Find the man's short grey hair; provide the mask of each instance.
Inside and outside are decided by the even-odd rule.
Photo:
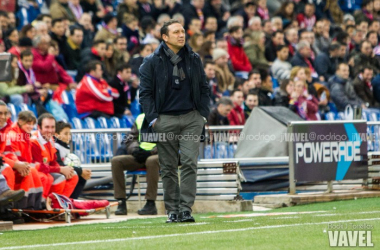
[[[241,21],[242,17],[240,16],[233,16],[229,18],[227,22],[227,27],[228,29],[234,26],[239,26],[241,25]]]
[[[261,18],[256,16],[254,18],[253,16],[250,20],[249,18],[248,26],[251,26],[253,23],[258,22],[259,22],[261,26]]]
[[[147,38],[144,42],[144,44],[160,44],[160,41],[158,39],[154,38],[149,38],[148,40]]]
[[[33,41],[33,46],[36,47],[40,44],[43,38],[43,35],[36,35],[33,39],[32,43]]]
[[[280,20],[282,23],[282,18],[277,16],[271,18],[271,23],[273,24],[275,20]]]
[[[302,40],[302,41],[299,42],[296,46],[296,50],[299,51],[306,47],[309,48],[310,48],[310,43],[307,41]]]
[[[47,24],[46,23],[42,21],[39,21],[37,22],[33,25],[36,30],[38,30],[42,27],[40,26],[46,26],[47,29]]]
[[[233,103],[231,99],[228,97],[221,97],[217,104],[218,107],[221,103],[222,104],[228,106],[229,106],[229,105],[233,107]]]
[[[287,29],[285,33],[286,37],[287,36],[293,31],[297,33],[297,30],[294,28],[289,28],[291,29]]]
[[[0,100],[0,106],[7,106],[7,105],[4,101]]]
[[[177,14],[174,14],[172,18],[179,21],[183,20],[184,21],[185,20],[184,16],[180,13],[175,13]]]
[[[162,25],[165,21],[167,21],[171,19],[169,15],[164,13],[164,14],[159,15],[159,17],[157,19],[157,23]]]

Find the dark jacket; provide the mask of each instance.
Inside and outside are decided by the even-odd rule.
[[[273,101],[272,96],[273,98],[273,93],[271,91],[261,88],[260,88],[258,92],[259,106],[273,106]]]
[[[217,19],[218,27],[218,32],[221,28],[226,27],[227,22],[223,20],[224,13],[227,11],[223,5],[222,4],[219,10],[217,10],[213,7],[209,1],[207,1],[204,6],[203,11],[202,9],[204,16],[204,20],[206,20],[209,16],[214,17]]]
[[[181,12],[185,19],[185,29],[187,29],[192,19],[199,19],[199,17],[195,7],[192,5],[191,4],[187,4],[182,6]],[[206,20],[206,17],[205,18]]]
[[[135,58],[135,55],[134,57],[130,59],[129,64],[131,65],[132,73],[138,75],[139,73],[139,69],[142,63],[143,63],[144,57],[143,57],[139,55],[138,54]]]
[[[131,101],[128,97],[131,97],[130,91],[130,87],[125,93],[124,89],[126,82],[125,84],[116,76],[115,76],[112,81],[108,82],[111,87],[116,89],[119,93],[119,97],[113,99],[114,109],[114,115],[119,117],[123,116],[125,109],[127,108],[129,109]]]
[[[224,116],[220,115],[216,107],[210,112],[210,113],[208,117],[208,125],[213,126],[226,126],[230,125],[229,119],[226,117],[222,117]]]
[[[288,94],[280,89],[278,89],[274,94],[274,106],[278,106],[289,107],[290,98]]]
[[[305,57],[304,59],[298,51],[293,57],[290,62],[291,62],[292,66],[298,66],[305,67],[309,68],[309,66],[305,60]],[[314,67],[313,61],[310,59],[309,59],[311,63],[313,66]]]
[[[378,59],[374,57],[368,56],[362,53],[358,53],[358,54],[354,56],[354,64],[355,66],[354,71],[354,75],[357,75],[359,72],[361,67],[368,66],[372,67],[374,71],[374,75],[376,75],[380,73],[380,63]]]
[[[373,90],[358,76],[357,76],[352,83],[354,87],[355,91],[358,96],[364,103],[368,103],[370,107],[379,107],[380,105],[375,99],[373,95]]]
[[[80,82],[83,77],[85,73],[85,69],[88,62],[95,60],[101,61],[102,62],[102,66],[104,72],[106,72],[105,69],[104,64],[102,61],[102,58],[95,54],[93,52],[92,48],[87,48],[81,51],[81,56],[80,67],[78,68],[78,72],[76,77],[76,81],[79,82]],[[104,74],[103,78],[106,79],[107,79]]]
[[[141,130],[142,133],[153,133],[153,129],[148,124],[158,117],[163,107],[162,106],[165,100],[166,88],[169,84],[167,83],[168,79],[168,71],[167,64],[169,59],[165,54],[163,50],[163,43],[161,43],[155,52],[145,58],[143,63],[140,68],[140,91],[139,96],[142,109],[145,114],[145,118]],[[195,109],[197,109],[203,117],[208,117],[210,112],[209,107],[210,100],[209,93],[209,86],[207,82],[204,70],[199,55],[193,52],[190,46],[186,45],[186,53],[185,60],[187,67],[187,75],[191,76],[191,95]]]
[[[346,80],[341,78],[336,75],[332,76],[329,81],[330,89],[330,95],[338,110],[339,111],[344,111],[347,105],[357,106],[361,106],[362,102],[358,96],[357,96],[351,83]]]
[[[277,57],[276,50],[276,46],[271,40],[266,44],[265,49],[265,56],[266,58],[269,62],[273,62]]]
[[[314,63],[316,72],[317,72],[319,76],[323,76],[324,77],[326,82],[331,76],[335,75],[336,68],[339,63],[343,62],[343,59],[335,57],[334,58],[330,57],[327,53],[320,53],[316,58]]]
[[[81,56],[81,49],[72,47],[71,46],[68,40],[66,48],[67,51],[64,55],[66,65],[68,70],[78,70],[79,66],[80,68]]]

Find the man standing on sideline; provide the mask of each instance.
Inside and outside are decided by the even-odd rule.
[[[185,42],[185,31],[179,21],[173,19],[165,22],[161,30],[161,36],[163,41],[153,54],[146,57],[140,68],[140,101],[145,117],[142,127],[141,134],[156,133],[165,134],[165,139],[157,142],[163,187],[165,207],[168,215],[167,223],[178,222],[196,222],[191,214],[196,194],[197,162],[199,151],[200,137],[208,116],[210,99],[209,94],[209,89],[205,74],[200,58]],[[180,186],[178,182],[178,161],[180,155],[181,165]]]

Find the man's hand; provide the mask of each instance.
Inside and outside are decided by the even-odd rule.
[[[20,162],[19,160],[19,162],[15,162],[14,167],[13,165],[13,169],[14,169],[18,172],[19,172],[22,177],[24,177],[28,175],[29,175],[30,171],[30,167],[28,163],[24,162]]]
[[[82,176],[85,180],[89,180],[91,177],[91,170],[87,169],[83,169],[82,171],[81,178]]]
[[[223,21],[227,21],[228,20],[230,16],[230,12],[225,12],[222,18]]]
[[[77,84],[74,82],[69,84],[69,89],[76,89],[77,88]]]
[[[34,92],[34,86],[30,84],[25,85],[25,88],[27,93],[31,93]]]
[[[73,177],[74,173],[74,169],[72,167],[66,166],[64,167],[60,167],[60,173],[64,175],[66,179],[71,179]]]
[[[37,81],[34,83],[35,87],[40,88],[42,87],[42,84],[39,82]]]
[[[124,115],[132,115],[131,111],[128,109],[127,108],[124,112]]]

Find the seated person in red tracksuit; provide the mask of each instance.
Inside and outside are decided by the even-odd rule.
[[[56,129],[54,138],[55,142],[55,147],[57,150],[57,161],[60,166],[65,166],[64,160],[69,153],[70,155],[70,145],[69,145],[71,138],[71,131],[70,133],[71,126],[70,124],[59,120],[56,124]],[[83,190],[87,180],[91,179],[91,170],[87,169],[83,169],[79,166],[73,166],[73,167],[79,178],[78,184],[76,185],[75,189],[69,198],[78,199]]]
[[[55,127],[56,121],[53,115],[46,113],[38,117],[38,130],[32,138],[31,140],[32,146],[32,155],[34,163],[35,162],[40,164],[38,169],[42,184],[44,188],[43,197],[46,198],[52,192],[70,197],[74,190],[78,182],[78,176],[72,167],[66,166],[61,167],[58,163],[57,160],[55,145],[53,138],[55,131]]]
[[[113,99],[119,97],[119,92],[115,89],[110,87],[108,84],[102,77],[103,73],[101,61],[90,61],[86,67],[87,68],[86,73],[82,79],[76,91],[76,100],[75,100],[78,113],[83,118],[88,117],[97,118],[101,116],[104,117],[109,118],[114,115],[114,108]]]

